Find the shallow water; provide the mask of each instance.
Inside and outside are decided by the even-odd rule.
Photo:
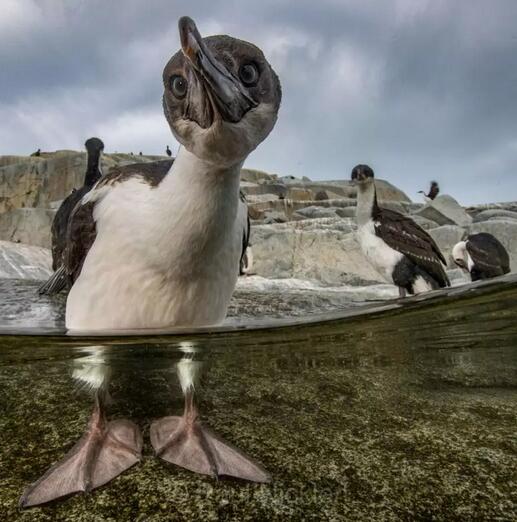
[[[312,324],[281,324],[282,328],[245,331],[227,331],[169,336],[85,339],[60,336],[0,336],[0,520],[301,520],[517,520],[517,279],[513,276],[497,282],[405,301],[354,309],[353,314],[333,308]],[[89,495],[79,495],[46,507],[20,511],[16,505],[23,490],[63,455],[81,435],[93,406],[92,393],[72,377],[83,369],[107,368],[111,374],[109,418],[131,418],[142,427],[144,435],[144,460],[110,483]],[[194,358],[205,365],[197,395],[203,420],[226,439],[261,463],[274,478],[271,484],[261,485],[213,480],[162,462],[154,457],[149,442],[149,422],[182,411],[183,400],[175,369],[188,347],[196,350]]]

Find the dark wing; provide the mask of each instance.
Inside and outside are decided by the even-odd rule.
[[[241,190],[240,195],[240,210],[245,216],[245,221],[243,224],[243,228],[242,249],[240,261],[239,266],[239,274],[242,275],[244,274],[245,263],[245,259],[246,251],[249,245],[251,226],[247,203],[245,196]]]
[[[65,269],[71,283],[75,282],[80,274],[84,261],[96,237],[96,226],[93,215],[95,203],[91,202],[83,204],[79,202],[73,211],[69,223],[67,233],[67,246],[63,258]]]
[[[432,182],[428,196],[431,200],[434,200],[438,195],[440,191],[438,184],[436,182]]]
[[[140,177],[146,182],[153,187],[158,186],[170,169],[175,160],[173,159],[142,163],[138,163],[122,166],[114,167],[94,186],[97,188],[122,182],[133,177]]]
[[[85,203],[79,202],[73,210],[68,223],[66,244],[66,248],[63,256],[66,271],[72,283],[79,277],[85,259],[96,237],[96,226],[93,214],[95,201],[90,201]],[[123,182],[133,177],[139,177],[153,187],[158,186],[172,166],[174,160],[165,160],[147,163],[138,163],[120,167],[114,167],[93,187],[92,191],[108,186]]]
[[[502,244],[493,236],[487,233],[481,233],[469,236],[466,245],[467,250],[478,271],[493,276],[502,275],[510,271],[510,261],[508,252]]]
[[[411,219],[399,213],[386,209],[380,209],[374,217],[375,231],[377,236],[379,237],[395,250],[403,254],[434,278],[441,286],[450,286],[450,282],[445,272],[446,261],[438,246],[431,236]]]
[[[53,220],[51,228],[52,242],[52,255],[53,263],[52,267],[55,272],[61,265],[63,261],[62,258],[66,245],[67,230],[70,217],[76,205],[89,190],[89,188],[83,187],[80,190],[73,189],[71,193],[63,200]]]

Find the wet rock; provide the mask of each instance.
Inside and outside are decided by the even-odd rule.
[[[500,209],[490,209],[479,212],[475,215],[473,220],[475,223],[489,220],[493,219],[502,220],[517,220],[517,212],[508,210]]]
[[[0,279],[31,279],[44,280],[52,273],[51,266],[52,261],[50,251],[44,248],[5,241],[0,241]]]
[[[16,242],[48,248],[51,246],[51,226],[56,210],[39,208],[18,208],[5,213],[0,216],[0,240]]]
[[[452,286],[457,286],[465,284],[471,282],[471,278],[467,272],[459,268],[455,268],[453,269],[449,269],[446,271]]]
[[[454,268],[456,266],[453,261],[451,256],[454,245],[465,238],[467,234],[464,228],[453,225],[444,225],[428,231],[432,238],[435,240],[444,256],[450,268]]]
[[[510,263],[512,272],[517,271],[517,221],[513,220],[503,220],[489,219],[491,220],[472,224],[468,229],[468,234],[473,234],[481,232],[486,232],[491,234],[497,238],[505,247],[508,251],[510,256]]]
[[[472,218],[455,199],[448,195],[440,195],[435,200],[431,201],[420,210],[416,214],[436,222],[440,225],[452,225],[467,226],[472,223]]]

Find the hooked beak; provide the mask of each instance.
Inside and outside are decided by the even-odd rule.
[[[187,109],[195,113],[194,119],[204,128],[210,127],[214,118],[214,113],[218,113],[225,122],[238,123],[248,111],[258,105],[248,93],[242,83],[229,72],[224,65],[219,62],[205,44],[193,20],[187,16],[179,19],[179,29],[182,51],[192,70],[189,80],[191,86]]]
[[[456,258],[454,258],[454,262],[458,267],[467,272],[469,272],[467,264],[464,259]]]

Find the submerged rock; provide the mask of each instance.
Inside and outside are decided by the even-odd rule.
[[[5,241],[0,241],[0,279],[30,279],[43,280],[49,277],[52,273],[51,264],[52,263],[50,251],[44,248]]]

